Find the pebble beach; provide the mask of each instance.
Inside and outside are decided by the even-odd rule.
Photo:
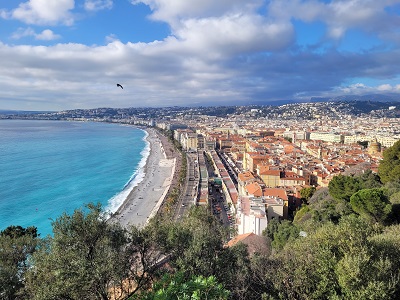
[[[146,139],[150,146],[150,152],[144,168],[144,176],[142,181],[132,190],[123,203],[118,209],[112,218],[119,222],[122,226],[127,227],[130,225],[143,226],[157,213],[168,191],[174,177],[176,161],[176,158],[167,158],[166,151],[164,148],[163,141],[158,135],[157,131],[152,128],[146,128],[148,135]]]

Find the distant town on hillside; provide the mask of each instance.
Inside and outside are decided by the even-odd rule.
[[[211,116],[225,118],[252,118],[290,120],[308,120],[325,118],[336,119],[348,118],[350,116],[363,117],[388,118],[396,118],[400,116],[399,102],[365,101],[332,101],[328,102],[313,102],[276,105],[223,106],[209,107],[165,107],[155,108],[151,107],[147,108],[138,108],[134,107],[124,108],[108,108],[76,109],[52,112],[12,111],[0,110],[0,119],[37,119],[60,120],[74,119],[83,120],[108,121],[117,120],[129,122],[133,120],[147,120],[151,119],[160,120],[177,120],[181,119],[186,120],[199,118],[203,116]]]

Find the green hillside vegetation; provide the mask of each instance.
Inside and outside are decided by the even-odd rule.
[[[371,172],[350,176],[341,175],[334,177],[327,188],[304,191],[304,205],[296,213],[293,221],[272,220],[265,231],[264,237],[271,250],[250,255],[246,245],[239,243],[232,247],[225,247],[229,233],[204,207],[192,207],[185,218],[178,222],[167,216],[157,216],[144,228],[132,227],[127,230],[107,220],[100,205],[90,204],[70,215],[64,214],[53,222],[53,237],[38,237],[35,227],[24,228],[17,226],[11,226],[0,233],[0,299],[132,299],[308,299],[400,299],[400,187],[399,176],[390,168],[381,167],[377,176]],[[397,143],[393,148],[386,150],[382,165],[387,165],[400,156],[400,147]]]

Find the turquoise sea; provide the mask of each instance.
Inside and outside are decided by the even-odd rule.
[[[115,211],[132,189],[144,177],[143,168],[149,152],[149,145],[145,140],[146,132],[137,128],[115,124],[88,122],[49,121],[35,120],[0,120],[0,230],[4,230],[8,225],[36,226],[42,237],[51,233],[51,222],[65,212],[70,213],[90,202],[100,202],[107,211]]]

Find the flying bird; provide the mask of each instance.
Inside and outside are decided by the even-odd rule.
[[[123,89],[123,86],[121,84],[117,83],[117,87],[121,87],[119,88]]]

